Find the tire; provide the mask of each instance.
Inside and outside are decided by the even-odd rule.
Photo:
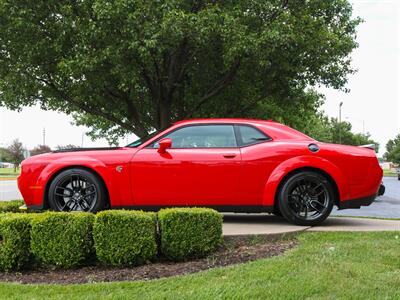
[[[102,180],[95,174],[82,168],[72,168],[63,171],[56,176],[51,182],[48,192],[48,204],[51,209],[55,211],[79,211],[96,212],[105,208],[107,203],[107,192]]]
[[[284,180],[278,193],[278,207],[284,218],[289,222],[297,225],[308,226],[314,226],[319,224],[325,220],[330,214],[333,207],[335,194],[332,184],[322,175],[316,172],[310,171],[301,171],[303,172],[296,173]]]

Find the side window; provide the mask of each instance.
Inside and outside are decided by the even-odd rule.
[[[195,126],[190,126],[179,129],[163,137],[164,138],[172,138],[172,148],[220,148],[237,147],[236,139],[235,137],[233,125],[197,125]],[[151,146],[153,148],[158,148],[158,141]]]
[[[263,141],[271,140],[270,139],[270,138],[259,130],[251,126],[249,126],[237,125],[240,134],[241,140],[241,146],[246,146],[259,143]]]

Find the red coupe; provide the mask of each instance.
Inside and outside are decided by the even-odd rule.
[[[382,172],[373,149],[361,147],[321,143],[295,130],[274,121],[239,119],[199,119],[178,122],[164,131],[156,134],[146,140],[139,140],[125,147],[101,149],[68,149],[32,157],[22,162],[22,172],[18,179],[18,185],[28,208],[36,210],[48,208],[57,211],[97,211],[108,208],[123,208],[153,210],[174,206],[196,206],[211,207],[223,212],[268,212],[283,216],[290,222],[301,225],[315,225],[326,219],[335,204],[339,209],[352,208],[369,205],[374,201],[381,184]]]

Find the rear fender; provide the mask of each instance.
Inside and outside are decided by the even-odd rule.
[[[348,199],[349,192],[349,188],[345,177],[339,168],[324,158],[313,156],[299,156],[287,160],[278,165],[273,171],[269,177],[267,182],[265,185],[263,195],[263,205],[268,206],[273,206],[275,201],[275,196],[278,191],[279,185],[287,174],[301,168],[313,168],[321,170],[330,175],[335,182],[337,186],[339,194],[339,201],[342,199]]]

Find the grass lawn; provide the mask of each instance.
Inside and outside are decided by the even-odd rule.
[[[17,168],[16,172],[14,172],[14,168],[0,168],[0,175],[19,175],[20,173],[20,168]]]
[[[16,179],[20,174],[20,168],[17,168],[16,172],[14,172],[14,168],[0,168],[0,180],[3,179]]]
[[[385,170],[387,169],[383,170],[383,175],[386,176],[394,177],[398,175],[397,174],[396,172],[391,170]]]
[[[369,233],[304,233],[299,236],[300,243],[299,247],[286,253],[284,256],[266,259],[226,268],[221,268],[186,276],[143,282],[99,283],[66,286],[54,285],[38,285],[0,284],[0,297],[6,299],[76,299],[80,298],[91,299],[275,299],[400,299],[400,232],[389,232]]]

